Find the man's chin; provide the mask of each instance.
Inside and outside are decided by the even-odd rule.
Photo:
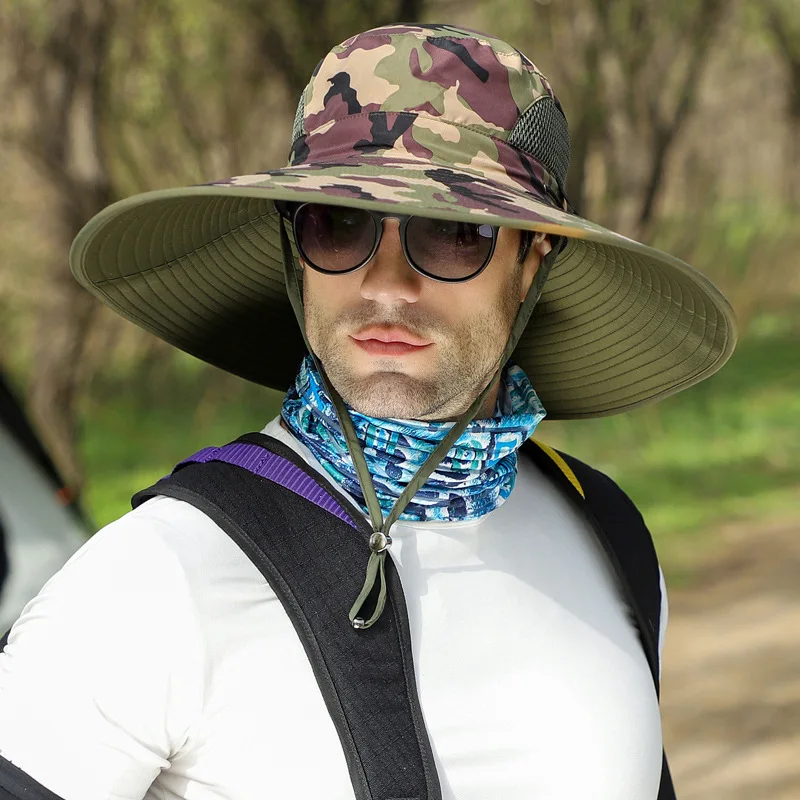
[[[340,391],[344,400],[356,411],[364,415],[378,418],[421,419],[430,414],[435,403],[437,391],[436,386],[429,382],[413,377],[401,372],[386,371],[376,373],[363,377],[352,377]]]

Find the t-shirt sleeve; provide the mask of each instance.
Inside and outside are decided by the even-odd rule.
[[[0,755],[64,800],[88,800],[142,798],[161,769],[168,768],[171,756],[182,747],[203,702],[203,645],[198,619],[180,560],[158,529],[166,523],[148,514],[146,505],[99,532],[56,574],[27,606],[12,630],[5,650],[0,656]]]

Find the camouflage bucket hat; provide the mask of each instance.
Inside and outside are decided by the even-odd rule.
[[[299,103],[287,167],[187,188],[153,191],[118,202],[95,216],[77,236],[69,258],[76,278],[110,307],[168,342],[218,367],[278,390],[291,385],[305,348],[284,284],[277,201],[319,202],[541,231],[567,237],[513,358],[530,377],[551,418],[580,418],[621,412],[684,389],[715,372],[731,356],[736,336],[732,309],[711,282],[682,261],[615,233],[574,214],[563,192],[569,160],[568,124],[548,81],[524,55],[498,39],[447,25],[391,25],[354,36],[332,50],[319,64]]]

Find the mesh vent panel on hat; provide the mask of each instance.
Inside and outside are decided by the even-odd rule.
[[[563,193],[570,159],[570,141],[567,122],[563,113],[552,97],[544,96],[532,104],[521,116],[509,135],[508,143],[532,156],[543,164],[554,175]]]
[[[300,97],[293,124],[291,138],[291,142],[292,146],[305,132],[304,127],[305,101],[305,92],[303,92]]]

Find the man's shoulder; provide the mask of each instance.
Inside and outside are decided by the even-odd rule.
[[[38,597],[33,601],[33,605],[73,606],[74,615],[95,615],[105,613],[158,622],[168,608],[175,617],[182,613],[194,616],[199,607],[213,599],[216,585],[233,578],[238,582],[258,583],[259,575],[247,558],[213,520],[192,505],[172,498],[158,496],[114,520],[92,536],[47,583]]]
[[[160,556],[166,558],[170,556],[182,560],[198,548],[210,545],[216,541],[214,534],[219,528],[206,514],[190,504],[170,497],[157,496],[121,516],[98,531],[75,556],[72,560],[79,560],[94,550],[102,551],[107,558],[119,553],[136,559]]]
[[[522,451],[535,462],[540,469],[563,485],[569,487],[591,505],[601,502],[617,501],[629,511],[641,517],[638,510],[628,495],[616,481],[601,470],[581,460],[538,439],[531,438],[524,443]]]
[[[138,665],[140,642],[148,641],[147,653],[159,647],[164,651],[164,661],[182,662],[186,659],[178,652],[195,653],[201,641],[208,657],[217,658],[223,630],[253,598],[264,599],[264,581],[257,569],[222,529],[201,511],[180,500],[158,496],[105,526],[86,542],[62,568],[52,576],[15,623],[9,642],[57,640],[63,648],[79,646],[107,660],[109,649],[126,652]],[[233,584],[237,592],[228,591]]]
[[[241,550],[211,517],[191,503],[176,498],[159,495],[142,503],[97,533],[94,537],[105,552],[104,560],[115,558],[115,554],[128,557],[139,566],[163,570],[165,579],[168,571],[180,571],[183,580],[194,593],[196,586],[212,586],[219,574],[223,581],[236,571],[238,579],[256,578],[258,573]]]
[[[580,460],[536,440],[529,440],[523,449],[554,482],[560,484],[563,491],[572,496],[576,506],[583,507],[613,565],[628,602],[634,610],[635,621],[640,631],[656,685],[659,679],[660,651],[666,619],[665,589],[653,538],[639,510],[625,492],[609,476]]]
[[[530,440],[524,444],[524,451],[536,464],[588,517],[608,548],[612,551],[623,572],[643,571],[646,581],[657,581],[659,569],[658,560],[652,536],[641,513],[629,496],[613,479],[598,469],[564,452],[557,450],[538,440]]]
[[[89,539],[48,582],[38,600],[51,595],[65,596],[73,593],[104,598],[104,603],[111,601],[121,606],[128,601],[140,603],[140,594],[168,589],[174,594],[185,582],[193,551],[190,545],[192,538],[202,549],[204,541],[211,541],[212,537],[203,534],[214,523],[188,504],[167,498],[156,498],[137,509],[123,515],[102,528]]]

